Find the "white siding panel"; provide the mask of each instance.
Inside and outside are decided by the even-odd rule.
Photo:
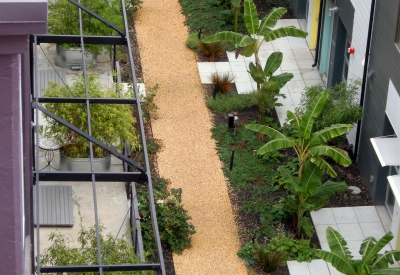
[[[348,79],[357,78],[362,78],[364,66],[361,64],[365,57],[365,53],[367,44],[368,29],[370,16],[371,0],[351,0],[353,6],[355,10],[352,35],[352,40],[351,45],[355,48],[355,52],[350,58],[349,64]],[[346,136],[350,144],[355,144],[356,133],[355,128]]]

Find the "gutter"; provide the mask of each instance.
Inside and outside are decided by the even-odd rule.
[[[372,36],[374,19],[375,12],[376,0],[372,0],[371,3],[371,7],[369,24],[368,31],[367,42],[365,56],[363,73],[361,89],[360,102],[360,106],[363,107],[365,98],[365,93],[367,84],[368,72],[369,61]],[[359,147],[359,143],[361,131],[362,122],[360,119],[357,123],[357,129],[355,143],[353,161],[357,162],[357,159]]]
[[[325,1],[321,0],[319,11],[318,24],[318,34],[316,44],[316,51],[315,49],[316,54],[315,55],[314,64],[312,64],[312,67],[314,67],[318,64],[319,52],[320,42],[320,38],[322,34],[322,32],[321,28],[322,24],[323,10],[325,5]]]

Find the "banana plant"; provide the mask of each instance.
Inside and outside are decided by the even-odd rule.
[[[251,63],[254,70],[256,70],[256,74],[260,74],[262,71],[259,55],[260,48],[263,42],[270,42],[276,39],[289,36],[296,37],[306,37],[308,33],[291,26],[286,26],[274,29],[278,20],[288,11],[284,8],[275,8],[259,22],[258,14],[253,0],[244,0],[244,16],[246,29],[250,35],[245,35],[237,32],[225,31],[214,34],[203,39],[203,43],[213,43],[219,41],[233,41],[235,44],[235,48],[240,49],[239,53],[244,56],[249,57],[254,54],[255,62]],[[253,78],[257,82],[257,92],[260,97],[261,95],[263,82],[259,82]],[[253,77],[254,73],[253,71],[252,76]],[[262,122],[260,118],[260,123]]]
[[[393,235],[390,231],[377,241],[375,238],[371,237],[366,238],[361,245],[360,250],[360,254],[362,255],[362,259],[358,260],[354,260],[347,246],[347,243],[339,232],[330,227],[329,226],[326,230],[327,241],[331,251],[326,251],[317,249],[317,256],[318,256],[325,261],[330,263],[340,272],[347,275],[400,275],[400,268],[388,268],[389,264],[394,264],[394,260],[399,261],[400,259],[400,251],[394,250],[386,251],[382,254],[378,253],[393,239]]]
[[[322,185],[321,184],[321,178],[318,173],[326,172],[332,177],[336,177],[336,173],[331,166],[324,158],[329,157],[342,166],[350,166],[351,160],[345,151],[333,146],[328,146],[326,142],[349,131],[353,126],[349,124],[336,124],[316,132],[312,133],[313,124],[319,116],[329,97],[328,92],[320,92],[309,105],[301,118],[292,112],[287,110],[287,119],[289,120],[291,129],[291,136],[287,136],[272,127],[258,124],[249,124],[245,125],[246,128],[271,137],[272,139],[257,150],[257,154],[262,155],[274,151],[286,148],[294,148],[299,160],[298,176],[296,180],[289,176],[290,173],[284,168],[280,168],[280,172],[287,183],[287,187],[291,193],[288,197],[283,199],[284,204],[277,206],[295,214],[292,221],[297,228],[297,235],[299,235],[302,227],[307,234],[310,234],[311,222],[303,216],[305,212],[315,210],[327,203],[326,195],[343,190],[345,183],[334,183],[329,181]],[[312,168],[313,175],[307,170]],[[321,185],[321,189],[316,188]]]
[[[249,124],[245,125],[246,128],[264,134],[273,138],[257,150],[257,154],[263,155],[269,152],[275,151],[286,148],[294,148],[299,160],[299,167],[298,180],[302,179],[303,170],[307,160],[309,160],[332,177],[336,177],[336,173],[328,162],[323,157],[329,157],[333,160],[341,165],[346,167],[351,164],[351,160],[345,151],[334,146],[327,145],[326,142],[351,130],[353,126],[350,124],[335,124],[316,132],[312,133],[313,124],[319,116],[329,97],[328,91],[319,93],[310,104],[301,118],[289,110],[287,113],[287,120],[289,121],[291,129],[291,136],[287,136],[272,127],[258,124]]]
[[[280,66],[282,62],[283,58],[283,54],[280,52],[274,52],[269,56],[263,70],[260,64],[256,64],[250,63],[249,68],[249,72],[252,77],[261,87],[261,92],[257,94],[258,100],[258,105],[260,117],[258,121],[262,124],[264,121],[264,116],[267,110],[269,111],[276,106],[280,106],[282,104],[276,103],[277,99],[276,96],[281,96],[285,98],[287,97],[283,94],[279,94],[280,89],[289,81],[293,78],[293,73],[284,73],[277,75],[273,75]]]
[[[334,182],[329,180],[322,184],[323,171],[310,161],[308,160],[304,167],[303,177],[300,179],[292,175],[290,171],[283,166],[279,167],[278,170],[281,174],[285,183],[285,186],[290,192],[292,194],[282,199],[282,203],[274,206],[287,212],[292,213],[294,218],[293,223],[297,228],[297,236],[300,236],[301,230],[302,228],[306,234],[311,237],[313,233],[313,226],[310,218],[303,216],[305,212],[318,210],[319,209],[329,202],[329,196],[341,191],[347,190],[347,184],[344,182]]]
[[[231,5],[234,12],[234,32],[237,32],[238,26],[238,16],[240,9],[241,0],[231,0]]]

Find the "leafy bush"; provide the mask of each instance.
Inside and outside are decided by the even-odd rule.
[[[216,72],[216,73],[211,74],[210,79],[211,81],[215,86],[216,91],[225,94],[230,90],[232,85],[232,80],[233,82],[235,78],[234,75],[230,74],[229,72],[225,74],[221,75],[220,74]]]
[[[277,252],[284,252],[286,255],[286,261],[292,260],[296,260],[300,262],[305,261],[310,261],[316,257],[315,255],[316,251],[315,248],[311,247],[310,240],[304,239],[294,239],[283,235],[279,235],[274,237],[268,242],[267,249],[269,251],[272,253]]]
[[[137,12],[138,9],[141,8],[141,4],[143,4],[143,1],[141,0],[128,0],[125,2],[127,9],[127,14]]]
[[[208,33],[213,33],[218,31],[229,30],[229,31],[233,30],[233,15],[231,15],[230,5],[230,1],[224,0],[205,0],[201,1],[183,0],[178,0],[182,8],[182,14],[185,15],[185,24],[189,27],[190,31],[197,31],[201,27],[203,27],[203,30]]]
[[[199,52],[201,51],[199,45],[198,33],[196,32],[190,32],[188,37],[186,41],[186,46],[190,49],[195,50],[193,51]]]
[[[204,43],[200,40],[199,39],[198,44],[201,53],[202,53],[212,62],[216,60],[214,59],[220,58],[224,55],[225,49],[225,43],[223,42],[208,43]]]
[[[357,101],[359,89],[361,84],[361,80],[357,80],[353,80],[348,83],[344,81],[328,89],[320,85],[312,86],[306,89],[301,98],[300,103],[296,109],[296,114],[302,116],[307,108],[307,107],[317,95],[324,91],[328,91],[330,96],[322,112],[317,120],[315,121],[313,130],[316,131],[323,129],[332,125],[333,124],[353,124],[362,118],[362,108]]]
[[[206,100],[206,106],[211,109],[216,110],[223,113],[230,113],[234,111],[239,111],[256,106],[258,102],[257,100],[257,96],[255,93],[247,94],[243,94],[239,95],[234,93],[229,93],[225,94],[218,94],[214,100],[212,97]]]
[[[187,248],[191,247],[191,236],[196,233],[195,229],[193,224],[188,222],[191,218],[188,214],[188,211],[184,209],[181,203],[181,196],[182,190],[180,189],[172,189],[169,191],[165,189],[161,191],[155,192],[155,201],[160,202],[156,204],[157,218],[161,242],[173,252],[180,254]],[[141,226],[143,237],[144,246],[145,250],[153,254],[155,250],[155,246],[150,214],[147,192],[143,190],[148,188],[144,187],[139,189],[138,200],[140,204],[140,208]],[[165,187],[167,182],[161,182]]]
[[[73,241],[67,236],[58,231],[51,232],[48,239],[52,243],[50,247],[45,249],[41,256],[41,265],[62,266],[94,265],[98,264],[97,243],[95,226],[88,228],[86,230],[83,226],[78,233],[78,241],[79,245],[74,245]],[[115,264],[131,264],[138,263],[138,260],[132,246],[123,238],[116,238],[110,234],[105,235],[101,234],[105,227],[99,226],[102,264],[110,265]],[[119,272],[112,272],[117,275],[139,274],[154,274],[153,271],[121,271]],[[98,274],[98,272],[84,273],[90,275]],[[79,273],[71,273],[75,275]]]

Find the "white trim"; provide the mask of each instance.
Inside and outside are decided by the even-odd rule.
[[[389,79],[389,83],[387,99],[386,106],[386,111],[385,111],[394,130],[397,135],[400,135],[400,118],[399,114],[400,110],[400,97],[394,85],[391,80],[392,79]]]
[[[371,138],[371,142],[380,162],[383,167],[386,166],[400,166],[400,138],[394,137],[378,137],[376,138]]]

